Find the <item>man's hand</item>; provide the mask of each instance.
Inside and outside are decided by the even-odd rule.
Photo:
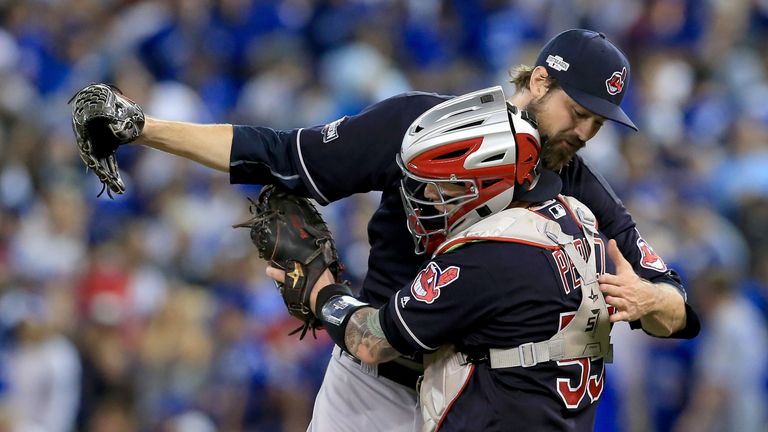
[[[638,319],[652,311],[657,300],[657,290],[651,283],[640,278],[634,271],[631,265],[623,256],[617,246],[615,240],[609,240],[608,254],[616,267],[616,275],[607,273],[599,277],[600,288],[603,293],[608,304],[615,307],[617,311],[611,315],[611,322],[624,321],[633,321]]]
[[[608,246],[608,254],[616,267],[616,274],[605,274],[600,276],[598,280],[606,301],[609,305],[614,306],[617,310],[610,318],[611,322],[640,320],[644,329],[655,336],[668,336],[681,328],[685,323],[685,307],[683,297],[672,287],[666,284],[654,284],[639,277],[635,272],[631,264],[623,257],[614,239],[610,240]]]
[[[312,289],[310,296],[310,307],[312,311],[316,316],[316,301],[318,292],[323,288],[336,282],[333,275],[330,270],[326,269],[320,276]],[[277,282],[284,283],[285,277],[285,271],[279,269],[271,266],[266,267],[266,275]]]

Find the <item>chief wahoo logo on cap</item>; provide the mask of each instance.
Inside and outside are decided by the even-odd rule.
[[[609,94],[614,95],[620,93],[623,89],[627,72],[626,67],[623,67],[621,72],[617,71],[613,72],[612,76],[606,80],[606,87]]]

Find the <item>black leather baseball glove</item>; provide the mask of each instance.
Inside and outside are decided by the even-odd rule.
[[[309,302],[311,290],[322,273],[327,269],[331,271],[338,283],[343,270],[331,233],[323,219],[309,199],[291,194],[271,184],[263,188],[256,202],[251,201],[252,219],[235,227],[249,227],[251,238],[257,248],[260,257],[270,262],[272,266],[286,271],[285,283],[277,283],[279,291],[291,315],[301,320],[304,324],[294,332],[302,331],[301,338],[305,336],[308,329],[316,329],[322,325],[311,311]]]
[[[99,196],[106,190],[111,198],[113,193],[120,194],[125,193],[125,186],[121,178],[115,155],[118,146],[132,141],[139,137],[143,129],[145,118],[141,107],[123,95],[116,87],[105,84],[91,84],[77,92],[70,101],[72,105],[72,124],[80,156],[87,168],[92,169],[104,186]]]

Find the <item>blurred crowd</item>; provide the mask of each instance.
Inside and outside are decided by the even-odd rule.
[[[602,431],[768,431],[768,425],[768,63],[768,0],[743,0],[0,0],[0,432],[111,432],[304,431],[332,344],[324,334],[299,340],[289,334],[299,323],[288,316],[245,231],[231,226],[248,218],[247,197],[258,194],[258,186],[230,186],[227,175],[154,151],[129,145],[120,149],[118,158],[128,190],[124,196],[96,198],[101,186],[79,161],[71,129],[68,99],[88,82],[113,82],[155,117],[194,122],[224,122],[288,128],[324,124],[388,96],[411,90],[455,94],[506,83],[509,66],[532,63],[542,43],[561,30],[578,26],[603,31],[628,54],[634,68],[625,107],[642,131],[634,134],[608,123],[581,153],[603,174],[633,214],[644,237],[681,274],[705,327],[694,341],[659,341],[621,324],[614,327],[615,363],[611,365],[596,428]],[[321,209],[334,232],[351,281],[358,287],[367,267],[366,223],[379,198],[374,193],[352,197]]]

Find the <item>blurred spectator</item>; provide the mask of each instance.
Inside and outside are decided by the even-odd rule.
[[[187,411],[168,420],[168,421],[161,431],[166,432],[214,432],[217,430],[215,425],[207,415],[199,411]]]
[[[700,309],[706,330],[699,342],[701,346],[694,361],[695,373],[692,381],[691,398],[675,429],[679,431],[735,431],[752,432],[765,431],[768,426],[768,419],[765,408],[768,404],[764,386],[768,362],[768,335],[765,322],[755,307],[743,298],[735,288],[738,282],[733,273],[711,269],[699,277],[690,285],[696,288],[696,303]]]
[[[143,423],[155,428],[178,410],[196,406],[204,390],[204,383],[213,353],[213,344],[207,333],[206,323],[211,313],[209,309],[210,300],[205,292],[197,288],[189,286],[178,286],[173,289],[164,305],[150,318],[142,332],[139,343],[135,379],[138,397],[137,406]]]
[[[726,149],[726,154],[721,158],[720,163],[713,167],[711,174],[711,190],[716,194],[717,202],[724,211],[733,214],[740,203],[749,199],[768,198],[768,170],[765,169],[768,164],[768,125],[754,119],[740,119],[733,124],[733,133]]]
[[[133,430],[138,423],[136,400],[138,396],[136,385],[131,374],[134,348],[126,339],[118,327],[110,322],[101,323],[87,318],[81,324],[78,334],[78,343],[83,367],[81,400],[78,416],[78,430],[98,431],[119,430]]]
[[[124,398],[124,395],[110,394],[103,397],[94,408],[94,409],[85,420],[85,424],[82,429],[89,432],[132,432],[137,430],[139,423],[136,415],[132,409],[132,402]]]
[[[19,228],[9,241],[10,249],[9,258],[17,276],[36,281],[42,281],[73,276],[85,263],[87,251],[84,237],[85,233],[84,227],[87,220],[87,209],[79,193],[70,186],[63,185],[46,191],[21,221]]]
[[[5,293],[0,300],[0,314],[3,318],[3,329],[9,333],[8,346],[4,363],[8,398],[7,402],[11,415],[12,431],[66,432],[73,429],[79,402],[81,365],[74,345],[52,325],[47,299],[43,296],[26,289],[16,289]]]

